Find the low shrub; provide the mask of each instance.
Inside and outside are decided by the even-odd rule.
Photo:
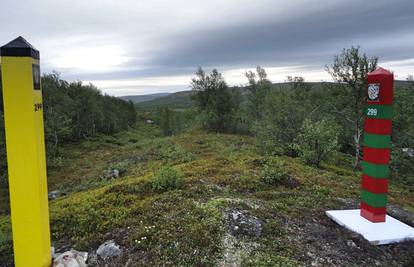
[[[320,121],[314,122],[308,119],[306,119],[303,123],[300,134],[298,136],[295,141],[294,147],[298,151],[300,156],[305,163],[312,165],[319,166],[321,162],[330,158],[338,151],[339,146],[338,139],[339,133],[338,126],[334,122],[324,119]]]
[[[395,146],[391,151],[392,152],[391,157],[391,163],[390,165],[392,178],[393,182],[405,185],[410,187],[414,190],[414,156],[411,150],[407,149],[404,150]]]
[[[284,167],[283,161],[277,158],[269,158],[264,165],[262,172],[261,179],[264,183],[272,185],[283,185],[289,187],[293,187],[291,188],[298,186],[298,182],[287,173]]]
[[[113,185],[105,191],[106,194],[110,194],[129,195],[134,195],[140,198],[144,198],[149,195],[153,194],[152,182],[147,180],[140,180],[136,182],[131,184],[130,183],[126,183],[116,184]]]
[[[195,155],[192,153],[188,151],[183,147],[177,144],[173,144],[161,149],[160,154],[161,152],[161,158],[165,160],[170,163],[174,162],[183,163],[191,161],[195,159]]]
[[[175,169],[171,167],[162,167],[162,168],[156,171],[152,180],[152,186],[155,191],[165,192],[166,191],[177,189],[181,188],[183,184],[183,177],[181,173],[180,173]]]

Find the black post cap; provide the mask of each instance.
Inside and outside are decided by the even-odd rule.
[[[3,56],[25,57],[31,57],[35,59],[39,59],[39,51],[36,49],[22,37],[20,35],[19,37],[8,43],[0,48],[0,55]]]

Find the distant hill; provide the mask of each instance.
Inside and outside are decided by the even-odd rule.
[[[162,97],[168,96],[171,93],[156,93],[156,94],[138,95],[130,95],[118,97],[124,100],[129,100],[135,103],[138,103],[153,100]]]
[[[136,102],[136,106],[140,109],[149,111],[154,110],[158,107],[163,106],[167,106],[173,109],[182,109],[187,108],[192,106],[193,104],[191,100],[192,91],[182,91],[170,94],[164,96],[158,97],[145,101]],[[323,86],[330,85],[336,85],[336,83],[330,82],[307,82],[313,90],[320,90]],[[283,82],[281,83],[275,83],[272,85],[272,89],[282,88],[289,89],[293,83],[287,82]],[[410,84],[409,82],[401,80],[397,80],[393,83],[395,88],[407,88]],[[245,86],[238,88],[243,96],[249,93]]]
[[[179,92],[173,93],[166,96],[161,97],[157,98],[151,100],[138,103],[136,105],[139,109],[144,110],[154,110],[158,107],[163,106],[167,106],[173,109],[181,109],[188,108],[192,106],[191,95],[194,93],[191,91],[181,91]]]

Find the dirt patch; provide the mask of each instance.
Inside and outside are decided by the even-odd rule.
[[[323,214],[319,214],[316,218],[305,218],[301,220],[290,221],[286,226],[289,238],[295,247],[301,247],[303,252],[298,255],[298,260],[312,266],[414,266],[414,242],[406,242],[397,244],[378,246],[372,245],[360,236],[336,224]]]
[[[222,267],[236,267],[241,266],[243,257],[247,255],[259,247],[259,244],[255,242],[250,242],[246,240],[241,240],[234,236],[228,233],[226,233],[223,239],[222,244],[224,248],[223,256],[216,265]]]
[[[231,234],[235,236],[257,237],[256,238],[260,237],[262,230],[262,221],[256,217],[249,214],[248,212],[235,209],[233,210],[229,210],[227,213],[228,229]]]
[[[222,257],[217,264],[217,266],[224,267],[236,267],[241,266],[243,257],[248,256],[251,252],[259,247],[259,243],[255,242],[260,236],[262,232],[262,221],[248,212],[244,210],[236,209],[229,209],[224,214],[227,224],[227,231],[224,236],[222,241],[222,245],[224,249]]]

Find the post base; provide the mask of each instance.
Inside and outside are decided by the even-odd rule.
[[[360,217],[361,216],[373,223],[378,223],[385,222],[386,220],[386,214],[380,214],[378,215],[367,210],[365,210],[361,209],[360,213]]]
[[[366,219],[374,223],[385,222],[386,220],[386,209],[385,207],[377,208],[371,206],[363,202],[361,202],[360,205],[360,215]]]
[[[414,228],[401,222],[390,216],[386,215],[386,222],[381,222],[373,223],[361,216],[361,209],[355,209],[353,210],[336,210],[326,211],[327,216],[340,225],[348,229],[361,235],[373,245],[381,245],[394,243],[411,240],[414,240]]]

